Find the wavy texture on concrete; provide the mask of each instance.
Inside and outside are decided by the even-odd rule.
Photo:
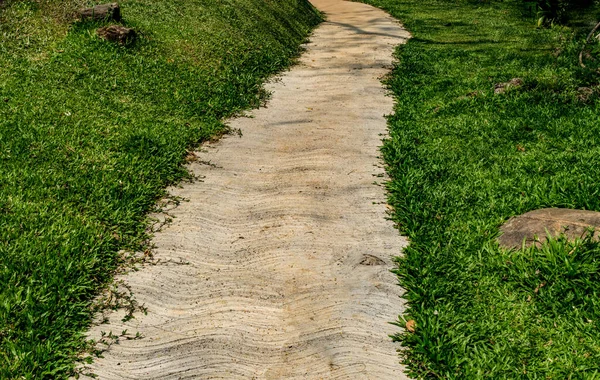
[[[253,112],[253,117],[231,120],[230,125],[243,131],[243,137],[231,136],[205,146],[190,169],[205,180],[171,190],[173,194],[189,199],[171,212],[176,219],[154,238],[159,265],[148,265],[123,277],[148,313],[122,323],[118,312],[110,316],[110,322],[93,328],[90,336],[97,337],[100,331],[142,333],[144,340],[122,340],[91,366],[100,379],[259,378],[263,379],[326,378],[355,379],[404,379],[395,345],[388,336],[398,329],[391,324],[403,310],[401,291],[392,272],[392,256],[400,254],[405,241],[385,218],[386,212],[384,188],[372,184],[385,174],[378,156],[381,137],[387,131],[384,114],[393,112],[393,100],[386,96],[379,79],[391,69],[393,48],[409,36],[392,17],[369,5],[334,0],[314,0],[314,4],[325,13],[328,20],[316,30],[300,63],[268,86],[274,94],[267,107]]]

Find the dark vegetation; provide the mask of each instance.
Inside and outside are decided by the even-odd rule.
[[[555,238],[541,248],[502,250],[496,242],[500,225],[510,217],[543,207],[562,207],[600,211],[600,103],[598,98],[600,78],[595,68],[580,68],[577,57],[586,35],[597,21],[598,8],[569,9],[569,24],[550,23],[542,28],[536,27],[539,16],[520,1],[368,0],[402,20],[414,37],[397,51],[399,62],[387,82],[397,98],[395,114],[389,118],[390,134],[382,150],[392,179],[388,184],[395,219],[401,231],[409,236],[411,245],[398,260],[398,274],[409,304],[409,310],[398,322],[401,327],[409,320],[409,328],[395,337],[410,349],[401,353],[413,376],[434,379],[592,379],[600,377],[600,245],[586,236],[574,243]],[[513,80],[517,85],[495,94],[496,85]],[[598,62],[591,54],[588,62]]]
[[[534,0],[536,1],[528,0],[523,0],[524,4],[533,5],[538,12],[538,16],[542,16],[537,20],[548,23],[566,23],[574,11],[587,10],[594,4],[594,0]]]
[[[109,282],[115,270],[125,259],[122,251],[144,250],[148,223],[146,215],[164,193],[165,186],[188,176],[182,165],[188,150],[200,142],[225,132],[221,119],[260,104],[265,95],[261,85],[265,77],[288,66],[319,17],[305,0],[122,0],[123,25],[134,28],[139,36],[134,44],[124,46],[100,40],[94,32],[103,22],[73,22],[74,11],[89,4],[84,0],[0,0],[0,379],[64,378],[73,373],[74,359],[86,345],[82,334],[90,322],[92,297]]]

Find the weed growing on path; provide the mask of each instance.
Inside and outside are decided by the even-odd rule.
[[[372,0],[372,4],[383,7],[405,23],[414,38],[398,50],[399,62],[388,82],[396,97],[396,113],[389,118],[390,138],[385,141],[383,151],[392,180],[388,184],[396,222],[412,242],[398,261],[398,274],[411,308],[406,316],[412,330],[398,334],[396,338],[411,349],[402,352],[413,376],[422,378],[479,379],[542,379],[597,378],[600,373],[600,245],[588,238],[572,244],[558,238],[539,249],[509,251],[500,249],[495,241],[501,224],[509,217],[542,207],[560,207],[600,210],[600,105],[596,88],[600,79],[577,66],[579,40],[567,26],[536,30],[534,19],[524,19],[517,1],[485,2],[426,0]],[[517,85],[495,93],[498,84],[514,80]],[[585,98],[581,96],[581,87],[592,89]]]

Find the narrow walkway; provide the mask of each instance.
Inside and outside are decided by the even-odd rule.
[[[201,378],[246,379],[405,379],[396,350],[388,335],[398,330],[391,324],[403,310],[401,291],[392,272],[392,256],[399,254],[405,242],[386,217],[384,189],[372,182],[381,182],[384,170],[378,157],[382,136],[387,130],[384,115],[393,112],[393,100],[386,96],[379,79],[391,68],[393,48],[407,39],[409,34],[387,14],[367,5],[337,0],[313,0],[314,5],[327,14],[328,21],[317,29],[299,64],[267,87],[274,93],[267,107],[253,112],[253,118],[232,119],[231,126],[242,130],[243,137],[229,136],[216,143],[205,146],[191,169],[205,180],[171,190],[174,194],[189,199],[174,210],[175,221],[155,236],[156,256],[164,264],[150,265],[124,276],[138,301],[148,307],[148,313],[124,323],[119,312],[111,316],[109,324],[100,325],[90,333],[95,337],[102,331],[142,333],[144,340],[121,340],[91,366],[100,379],[197,379]]]

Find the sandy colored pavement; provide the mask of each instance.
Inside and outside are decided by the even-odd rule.
[[[386,218],[384,187],[372,184],[383,180],[384,169],[378,155],[386,124],[384,115],[393,112],[393,99],[386,96],[379,79],[391,68],[393,47],[407,40],[409,34],[387,14],[367,5],[336,0],[313,0],[314,5],[327,14],[328,20],[316,30],[299,64],[266,87],[274,93],[267,107],[252,112],[253,117],[231,120],[230,125],[243,131],[243,136],[230,135],[216,143],[204,145],[190,169],[204,180],[185,184],[171,192],[188,200],[170,212],[176,219],[154,237],[156,265],[149,265],[120,277],[128,283],[139,303],[147,306],[148,314],[137,313],[134,319],[122,323],[123,310],[110,315],[110,322],[93,328],[89,335],[98,338],[100,331],[141,333],[145,338],[137,340],[122,339],[91,366],[100,379],[334,379],[406,379],[396,351],[399,347],[388,337],[399,329],[391,324],[404,309],[401,290],[393,273],[392,256],[399,254],[406,241]]]

